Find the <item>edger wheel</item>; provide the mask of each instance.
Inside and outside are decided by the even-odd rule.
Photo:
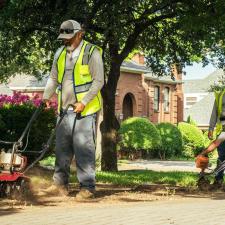
[[[0,182],[0,198],[6,197],[6,186],[7,188],[6,182]]]
[[[21,178],[20,180],[19,178],[18,184],[19,190],[18,188],[19,192],[18,198],[15,199],[19,200],[25,200],[30,197],[31,193],[31,189],[30,182],[29,180],[25,178]]]
[[[22,178],[20,178],[16,181],[11,183],[10,186],[10,195],[7,196],[11,198],[11,199],[20,200],[26,200],[29,196],[31,192],[30,187],[30,183],[28,179]]]

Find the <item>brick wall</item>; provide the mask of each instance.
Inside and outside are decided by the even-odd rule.
[[[183,121],[183,95],[182,84],[174,84],[158,83],[154,81],[150,80],[144,80],[143,74],[134,74],[130,73],[122,72],[118,83],[116,95],[116,106],[115,108],[117,117],[122,119],[123,109],[123,103],[124,99],[127,94],[132,97],[133,107],[133,116],[137,116],[146,117],[150,119],[153,123],[166,122],[170,122],[176,124],[180,121]],[[159,108],[158,112],[154,111],[154,87],[157,86],[160,88],[160,95]],[[169,108],[168,112],[164,112],[163,103],[164,105],[164,95],[163,90],[168,87],[170,91],[169,97],[170,101]],[[179,75],[179,80],[182,77]]]
[[[120,78],[118,84],[116,94],[116,103],[115,108],[116,114],[119,118],[119,115],[123,113],[123,102],[124,98],[128,93],[131,96],[133,104],[133,110],[134,116],[142,116],[146,114],[144,104],[145,106],[145,98],[143,98],[143,94],[145,93],[144,89],[142,85],[142,76],[139,74],[133,74],[129,73],[121,72]]]

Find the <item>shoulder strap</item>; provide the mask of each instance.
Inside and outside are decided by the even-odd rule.
[[[54,60],[56,60],[57,61],[63,50],[64,50],[65,46],[60,46],[62,47],[58,48],[54,56]]]
[[[82,65],[87,65],[89,61],[90,56],[89,58],[90,51],[93,45],[89,43],[88,42],[85,48],[84,53],[84,54],[82,62]]]
[[[87,44],[84,51],[84,56],[82,62],[83,65],[87,65],[95,49],[98,49],[99,50],[101,55],[102,55],[102,49],[99,47],[90,43],[87,43]]]

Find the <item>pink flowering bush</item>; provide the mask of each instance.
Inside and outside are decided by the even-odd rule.
[[[4,107],[2,106],[7,105],[13,104],[14,105],[18,105],[30,102],[30,97],[27,95],[22,95],[21,93],[17,92],[12,96],[4,95],[1,94],[0,97],[0,107]]]
[[[0,94],[0,107],[6,106],[6,105],[10,106],[11,105],[15,105],[30,104],[36,107],[40,106],[42,100],[38,94],[37,94],[32,98],[30,98],[30,96],[22,94],[19,92],[15,92],[12,96],[4,95]],[[55,101],[51,101],[50,104],[51,108],[57,110],[57,103]]]
[[[26,95],[17,92],[12,96],[0,95],[0,140],[11,141],[16,141],[21,135],[34,112],[41,103],[41,98],[37,95],[32,98]],[[27,144],[27,138],[24,138],[23,143],[23,148],[27,145],[27,146],[23,154],[29,156],[28,158],[30,162],[34,160],[38,155],[33,153],[27,153],[30,151],[38,152],[42,150],[42,145],[47,142],[48,139],[52,130],[55,126],[56,122],[56,114],[57,104],[54,102],[51,103],[51,108],[43,110],[33,124],[31,128]],[[0,144],[0,148],[9,148],[9,146],[5,146],[2,144]],[[54,148],[54,146],[51,147]]]

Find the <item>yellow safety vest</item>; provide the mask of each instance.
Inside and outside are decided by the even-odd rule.
[[[77,103],[78,102],[80,102],[87,93],[89,90],[91,86],[93,81],[89,69],[88,62],[91,55],[95,48],[99,49],[99,50],[102,55],[102,49],[99,47],[91,44],[85,41],[84,41],[80,51],[80,53],[76,62],[74,66],[73,73],[74,91]],[[59,56],[57,61],[58,75],[58,111],[60,114],[60,112],[62,108],[62,84],[65,71],[66,53],[66,48],[63,48],[63,49]],[[99,91],[97,95],[86,105],[84,110],[81,114],[81,116],[87,116],[95,113],[101,109],[102,103],[102,99],[100,91]]]
[[[225,93],[225,90],[221,91],[218,91],[214,92],[215,96],[216,106],[217,104],[217,117],[216,132],[217,135],[221,133],[222,131],[222,124],[220,120],[220,118],[222,111],[222,106],[223,108],[222,103],[223,97]]]

